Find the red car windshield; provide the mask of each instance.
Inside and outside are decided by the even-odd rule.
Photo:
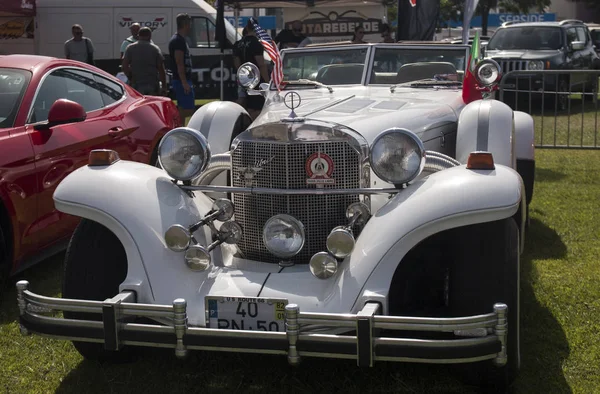
[[[26,88],[31,77],[31,73],[27,71],[23,70],[4,68],[0,68],[0,128],[9,128],[14,126],[14,122],[22,99]]]

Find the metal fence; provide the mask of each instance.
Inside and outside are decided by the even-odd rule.
[[[506,73],[499,84],[498,99],[504,102],[516,110],[526,112],[533,116],[535,127],[535,147],[543,148],[600,149],[600,144],[599,87],[600,70],[555,70],[533,71],[519,70]]]

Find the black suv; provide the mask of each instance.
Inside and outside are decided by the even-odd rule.
[[[502,25],[492,36],[485,49],[485,57],[491,58],[499,63],[504,74],[514,71],[565,70],[580,70],[597,69],[600,61],[593,44],[588,27],[583,22],[576,20],[566,20],[558,22],[534,22],[530,23],[508,22]],[[546,91],[558,92],[579,91],[583,88],[587,91],[597,91],[598,79],[593,77],[589,74],[557,75],[544,75],[532,73],[531,77],[519,75],[517,90]],[[558,95],[558,109],[565,109],[567,105],[567,95]],[[514,83],[509,76],[506,84]]]

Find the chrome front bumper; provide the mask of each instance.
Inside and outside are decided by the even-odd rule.
[[[373,366],[374,361],[386,361],[448,364],[492,360],[496,366],[506,365],[507,305],[498,303],[493,306],[493,313],[466,317],[448,318],[401,317],[378,315],[379,303],[368,303],[356,314],[310,313],[300,312],[296,304],[287,304],[285,311],[285,332],[272,332],[216,329],[187,326],[187,302],[183,299],[175,299],[171,305],[136,304],[134,292],[123,292],[105,302],[45,297],[30,292],[28,281],[18,281],[17,286],[17,299],[20,312],[20,328],[24,335],[34,333],[59,339],[103,343],[106,350],[118,351],[124,346],[166,347],[175,349],[176,356],[185,357],[190,350],[228,351],[286,355],[290,365],[297,365],[303,357],[355,359],[359,366]],[[466,338],[445,340],[428,340],[377,336],[379,330],[402,331],[452,332]],[[75,320],[46,316],[59,311],[66,311],[98,314],[98,320]],[[307,332],[306,326],[328,327],[334,329],[346,328],[354,335],[338,335]],[[173,325],[141,324],[127,321],[137,317],[169,321]]]

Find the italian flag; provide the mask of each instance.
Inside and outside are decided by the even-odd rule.
[[[478,90],[477,82],[474,75],[475,66],[480,59],[480,46],[479,31],[476,31],[475,37],[470,51],[469,60],[465,71],[465,75],[463,81],[462,97],[465,104],[469,103],[476,100],[482,99],[482,94],[480,90]]]

